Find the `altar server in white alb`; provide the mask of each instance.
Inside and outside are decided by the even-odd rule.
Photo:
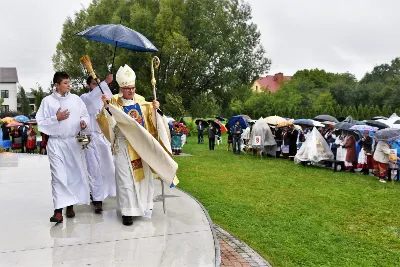
[[[67,72],[56,72],[53,79],[55,89],[52,94],[44,98],[37,113],[36,117],[38,124],[38,130],[49,136],[47,147],[48,157],[50,164],[51,174],[52,180],[51,180],[53,200],[55,211],[49,222],[61,223],[63,221],[62,210],[66,206],[66,216],[72,219],[75,215],[73,205],[90,204],[89,189],[87,174],[84,164],[84,157],[82,147],[78,142],[76,138],[80,131],[86,128],[89,124],[89,115],[85,105],[79,96],[70,93],[70,81]]]
[[[148,102],[141,96],[135,93],[135,73],[127,64],[118,70],[116,78],[120,88],[121,94],[115,95],[106,103],[107,96],[103,95],[104,106],[110,111],[103,110],[96,119],[100,128],[112,145],[114,154],[117,187],[118,205],[121,212],[124,225],[132,225],[134,216],[143,216],[150,217],[153,209],[154,183],[154,175],[158,175],[168,186],[175,186],[178,182],[176,175],[178,166],[172,158],[167,117],[160,114],[158,101]]]
[[[102,202],[109,196],[116,196],[115,175],[115,171],[111,149],[111,144],[104,136],[100,129],[96,120],[96,117],[103,108],[103,103],[101,99],[101,91],[96,81],[90,75],[87,79],[87,85],[89,88],[89,92],[80,96],[86,105],[90,118],[90,134],[91,140],[85,152],[86,161],[90,179],[89,183],[94,205],[95,213],[102,213]],[[101,88],[108,98],[112,98],[112,93],[108,86],[113,80],[113,74],[109,74],[104,81],[99,84]]]

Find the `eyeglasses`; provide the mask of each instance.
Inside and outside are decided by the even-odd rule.
[[[134,91],[135,89],[135,87],[125,87],[121,89],[123,89],[129,91]]]

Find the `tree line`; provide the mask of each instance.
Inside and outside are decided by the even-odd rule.
[[[400,115],[400,58],[396,58],[389,64],[376,65],[371,72],[367,72],[359,82],[352,73],[332,73],[317,69],[296,71],[291,80],[283,83],[276,93],[270,93],[266,92],[258,93],[249,92],[240,98],[232,99],[229,111],[227,115],[234,114],[247,114],[254,119],[262,116],[277,115],[293,118],[312,118],[317,115],[322,114],[328,114],[338,117],[346,117],[349,115],[358,120],[370,119],[375,116],[389,116],[395,112]]]

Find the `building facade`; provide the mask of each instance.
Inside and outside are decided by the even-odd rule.
[[[0,107],[1,111],[16,111],[17,109],[17,103],[18,83],[18,79],[17,72],[16,68],[0,68],[0,98],[2,98],[3,102]]]

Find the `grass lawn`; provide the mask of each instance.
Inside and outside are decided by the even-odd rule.
[[[226,151],[226,134],[223,145],[217,146],[215,151],[208,151],[208,141],[201,145],[197,145],[197,137],[188,137],[188,144],[184,146],[183,152],[192,154],[192,157],[174,157],[179,164],[180,187],[198,199],[208,210],[213,221],[234,234],[244,241],[275,266],[400,266],[400,183],[381,184],[374,177],[347,173],[335,173],[330,170],[314,167],[304,167],[282,159],[265,158],[261,160],[249,155],[238,156]]]

